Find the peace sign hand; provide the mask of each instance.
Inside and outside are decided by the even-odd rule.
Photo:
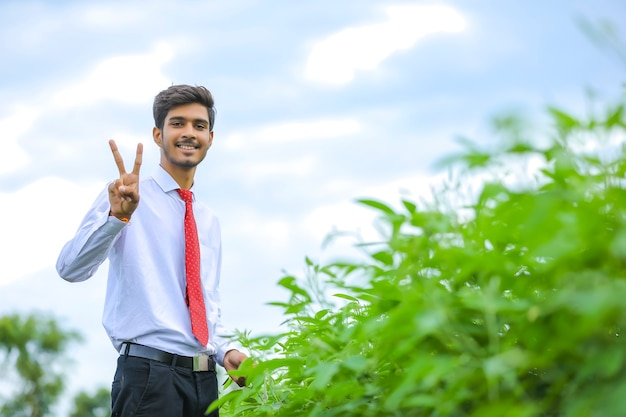
[[[124,163],[121,155],[114,140],[110,140],[109,143],[115,161],[119,171],[120,178],[110,183],[108,188],[110,205],[110,214],[120,219],[128,220],[137,207],[139,202],[139,173],[142,161],[143,146],[140,142],[137,146],[136,156],[132,172],[128,173],[125,170]]]

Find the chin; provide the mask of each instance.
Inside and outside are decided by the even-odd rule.
[[[200,162],[201,161],[174,161],[173,164],[182,168],[194,168],[198,166]]]

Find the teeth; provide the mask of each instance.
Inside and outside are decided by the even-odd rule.
[[[179,145],[179,148],[187,150],[194,150],[195,148],[195,146],[187,145]]]

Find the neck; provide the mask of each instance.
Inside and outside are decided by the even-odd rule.
[[[186,190],[190,189],[194,182],[194,178],[196,167],[188,168],[173,166],[167,166],[162,163],[160,165],[165,171],[169,173],[176,182],[181,189]]]

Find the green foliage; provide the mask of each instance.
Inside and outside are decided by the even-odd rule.
[[[287,301],[272,303],[284,310],[286,331],[281,334],[252,337],[246,333],[237,337],[255,356],[235,373],[247,375],[248,387],[226,393],[218,401],[223,416],[522,416],[626,416],[626,344],[623,332],[626,325],[626,162],[624,106],[620,102],[600,115],[582,119],[557,108],[548,109],[554,128],[541,143],[530,140],[522,122],[514,117],[497,119],[495,127],[503,139],[498,150],[483,150],[466,140],[466,153],[447,159],[463,181],[435,195],[433,204],[403,200],[399,209],[375,200],[359,200],[380,214],[381,241],[361,245],[367,260],[319,265],[307,258],[306,280],[287,275],[278,284],[290,292]],[[461,198],[470,184],[480,190],[466,199]]]
[[[99,388],[95,393],[91,394],[84,392],[80,392],[74,399],[74,406],[70,417],[111,417],[110,394],[108,388]]]
[[[12,393],[11,398],[0,398],[0,415],[16,417],[24,416],[35,417],[51,415],[51,407],[58,399],[64,387],[62,367],[65,361],[63,355],[67,347],[73,342],[79,339],[78,334],[61,328],[55,320],[34,314],[29,316],[11,315],[0,317],[0,351],[4,353],[1,364],[2,382],[11,386]]]

